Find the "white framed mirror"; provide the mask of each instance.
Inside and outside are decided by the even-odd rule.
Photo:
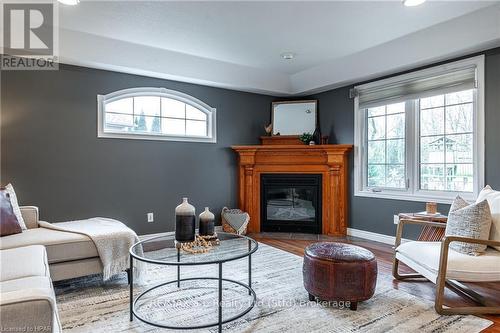
[[[272,102],[272,135],[300,135],[304,133],[309,133],[313,134],[317,126],[317,100],[302,100],[298,101],[294,101]]]

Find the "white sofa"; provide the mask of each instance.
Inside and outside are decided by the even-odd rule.
[[[37,207],[31,206],[25,206],[20,209],[27,228],[21,233],[0,237],[0,332],[59,332],[60,328],[54,291],[52,281],[56,281],[94,274],[102,273],[102,264],[93,241],[88,237],[84,235],[43,228],[38,227],[39,216]]]
[[[0,242],[0,250],[4,250],[33,245],[42,245],[46,247],[51,279],[55,281],[95,274],[102,273],[102,264],[99,258],[97,250],[93,241],[85,235],[60,231],[44,228],[39,228],[38,222],[39,220],[38,208],[34,206],[21,206],[21,211],[23,218],[28,229],[23,231],[22,233],[1,237]]]
[[[50,276],[46,250],[42,245],[33,245],[0,251],[0,261],[1,265],[0,276],[0,331],[5,332],[60,332],[60,326],[56,304],[55,295]]]

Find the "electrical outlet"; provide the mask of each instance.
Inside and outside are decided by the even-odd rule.
[[[395,225],[399,224],[399,216],[397,215],[393,215],[393,221]]]
[[[154,215],[151,211],[150,213],[147,213],[147,222],[154,222]]]

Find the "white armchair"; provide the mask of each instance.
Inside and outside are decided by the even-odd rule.
[[[399,280],[415,278],[425,278],[436,284],[435,310],[440,314],[448,315],[463,314],[500,314],[500,306],[488,303],[483,297],[459,282],[487,282],[500,281],[500,252],[492,246],[499,247],[500,242],[493,240],[481,240],[452,236],[445,237],[439,242],[411,241],[401,244],[401,240],[404,226],[408,224],[415,224],[432,227],[445,228],[447,224],[417,220],[404,219],[398,224],[395,247],[395,255],[393,263],[393,277]],[[483,306],[474,307],[455,307],[451,308],[443,306],[443,298],[445,286],[462,296],[466,296]],[[449,244],[455,241],[484,244],[489,246],[485,254],[478,256],[465,255],[449,248]],[[399,274],[399,265],[400,261],[415,270],[418,274]]]

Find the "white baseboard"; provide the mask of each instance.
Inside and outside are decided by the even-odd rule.
[[[346,233],[350,236],[357,237],[369,240],[375,241],[386,244],[393,245],[395,244],[395,236],[391,236],[372,232],[358,229],[348,228]],[[406,242],[410,240],[402,238],[402,242]]]
[[[174,233],[173,231],[171,232],[166,232],[150,234],[138,235],[140,241],[144,241],[143,240],[155,237],[170,235]]]
[[[382,243],[390,245],[395,245],[395,236],[391,236],[372,232],[358,229],[351,228],[347,228],[347,235],[351,236],[365,239]],[[167,232],[151,234],[140,235],[138,236],[141,241],[150,238],[160,236],[170,235],[174,233],[172,230],[171,232]],[[215,226],[216,231],[222,231],[222,228],[219,226]],[[402,242],[406,242],[410,240],[402,238]]]

